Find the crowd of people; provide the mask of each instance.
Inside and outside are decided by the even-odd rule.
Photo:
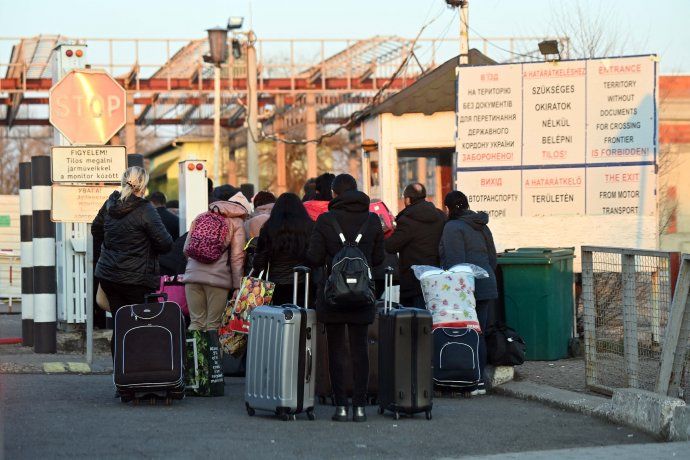
[[[292,303],[294,267],[302,264],[313,268],[315,289],[312,307],[316,308],[318,321],[326,326],[329,369],[336,406],[334,420],[347,421],[349,406],[353,405],[353,418],[357,421],[365,420],[369,368],[367,328],[375,320],[376,308],[373,302],[345,306],[331,303],[324,297],[324,286],[333,258],[346,241],[354,241],[361,232],[357,245],[374,271],[396,263],[400,289],[400,305],[407,307],[426,308],[421,287],[412,270],[412,265],[430,265],[448,268],[459,263],[472,263],[487,271],[490,277],[476,280],[477,315],[482,329],[487,327],[489,303],[498,296],[495,276],[496,252],[486,213],[471,210],[466,195],[459,190],[446,194],[443,211],[428,200],[424,184],[415,183],[407,185],[402,194],[405,206],[396,217],[394,229],[386,229],[384,221],[370,211],[371,198],[358,189],[355,178],[347,174],[334,175],[327,173],[306,182],[302,199],[294,193],[284,193],[277,197],[266,191],[258,192],[250,202],[241,191],[231,186],[209,187],[209,209],[221,216],[227,229],[220,258],[208,264],[188,256],[189,233],[179,235],[179,219],[167,206],[164,193],[155,192],[144,199],[149,177],[143,168],[133,167],[124,172],[120,190],[113,193],[102,207],[92,226],[94,239],[100,250],[95,275],[108,300],[112,314],[123,306],[142,302],[145,294],[158,290],[160,274],[183,274],[191,330],[214,331],[220,327],[222,313],[228,301],[240,287],[242,277],[252,273],[266,273],[267,280],[275,283],[272,304]],[[345,389],[346,369],[351,369],[354,386],[351,404]],[[480,367],[486,365],[486,346],[480,342]],[[375,298],[381,298],[382,277]]]

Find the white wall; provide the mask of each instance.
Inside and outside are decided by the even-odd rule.
[[[10,215],[10,227],[0,227],[0,249],[13,251],[18,256],[20,252],[19,208],[19,195],[0,195],[0,215]],[[10,296],[15,297],[19,297],[21,292],[21,265],[18,257],[13,260],[4,256],[0,256],[0,297],[5,298]],[[12,285],[9,284],[9,280],[10,264],[12,267]]]

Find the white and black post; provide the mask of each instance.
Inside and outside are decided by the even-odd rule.
[[[51,162],[49,156],[34,156],[31,162],[32,196],[33,219],[32,224],[33,246],[33,277],[34,337],[34,352],[39,353],[56,353],[56,324],[57,320],[56,299],[56,253],[55,246],[56,226],[51,220]]]
[[[21,267],[22,341],[22,346],[32,347],[34,342],[34,325],[33,288],[33,247],[32,222],[33,216],[32,201],[31,162],[22,162],[19,166],[19,179],[20,215],[20,241]]]

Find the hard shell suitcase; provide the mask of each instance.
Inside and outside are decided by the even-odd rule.
[[[389,295],[392,284],[392,270],[386,270],[386,300],[383,310],[379,311],[379,413],[383,414],[386,410],[394,412],[395,419],[399,419],[401,413],[412,414],[424,412],[428,420],[432,418],[433,396],[432,369],[432,316],[427,310],[412,308],[402,308],[398,305],[393,306]]]
[[[305,267],[295,267],[293,304],[278,306],[263,306],[255,308],[252,312],[248,343],[245,386],[245,403],[247,411],[250,416],[255,414],[255,410],[265,410],[273,412],[283,420],[295,419],[297,413],[306,412],[309,420],[314,420],[315,361],[316,349],[316,311],[297,307],[297,290],[299,273],[305,273],[305,299],[304,306],[308,305],[309,279],[309,269]]]
[[[148,396],[154,403],[156,398],[165,399],[168,404],[174,399],[183,399],[185,390],[184,371],[185,343],[185,325],[182,312],[178,304],[167,301],[167,294],[155,294],[146,296],[143,304],[125,306],[118,309],[114,319],[114,363],[113,380],[122,401],[137,401]],[[157,302],[162,297],[165,301]]]
[[[474,328],[437,328],[433,330],[434,353],[434,382],[438,388],[470,392],[475,390],[482,377],[479,362],[479,334]]]
[[[316,327],[317,333],[317,346],[318,352],[316,360],[316,396],[321,404],[329,403],[335,406],[335,401],[330,378],[329,367],[328,346],[325,326],[319,322]],[[378,313],[375,320],[369,327],[368,335],[369,377],[367,391],[368,404],[375,405],[377,401],[379,383],[378,370],[378,344],[379,338]],[[352,397],[353,393],[353,389],[352,372],[350,368],[350,360],[346,360],[345,374],[346,378],[345,384],[348,397]]]

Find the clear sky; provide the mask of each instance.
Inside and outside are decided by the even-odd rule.
[[[0,0],[0,36],[30,36],[42,33],[87,37],[145,37],[184,38],[205,37],[205,28],[224,24],[229,15],[251,16],[253,28],[261,38],[364,38],[376,35],[396,35],[413,38],[426,18],[441,16],[427,30],[423,36],[431,38],[440,36],[446,31],[447,36],[457,36],[457,21],[449,9],[442,12],[445,1],[438,0],[247,0]],[[690,0],[470,0],[470,26],[483,36],[529,35],[541,36],[556,33],[555,18],[571,15],[578,4],[590,17],[600,17],[605,34],[623,44],[623,54],[657,53],[661,55],[661,73],[690,73]],[[0,62],[8,62],[7,45],[0,47]]]

